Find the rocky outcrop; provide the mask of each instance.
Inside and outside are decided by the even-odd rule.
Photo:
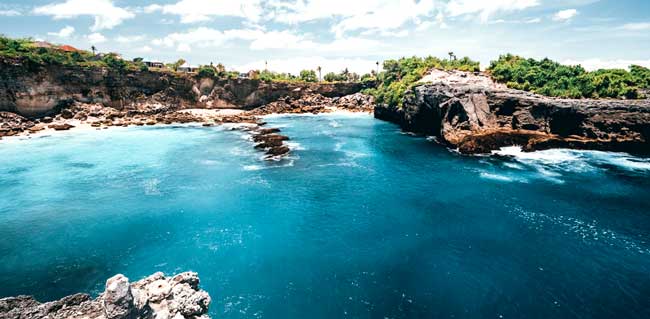
[[[357,93],[340,97],[336,97],[332,98],[324,96],[320,94],[310,94],[297,98],[286,96],[278,100],[251,111],[251,114],[262,115],[277,113],[277,114],[286,113],[313,113],[311,114],[325,113],[343,109],[348,111],[357,112],[370,112],[374,109],[375,101],[373,96],[360,93]]]
[[[236,108],[248,110],[267,104],[286,96],[296,98],[311,94],[320,94],[327,97],[339,97],[359,92],[363,87],[358,83],[309,83],[287,82],[267,82],[251,79],[226,79],[208,78],[192,75],[153,71],[116,70],[105,68],[56,65],[40,66],[26,66],[19,62],[0,59],[0,111],[10,111],[29,118],[35,118],[55,114],[75,102],[101,105],[119,110],[133,110],[145,105],[159,105],[164,108],[176,110],[187,108]]]
[[[426,77],[427,82],[416,87],[406,95],[402,107],[389,107],[379,104],[375,109],[375,117],[397,123],[405,130],[435,137],[441,142],[466,154],[488,153],[504,146],[519,145],[526,151],[542,150],[552,148],[570,148],[628,152],[638,154],[650,154],[650,100],[593,100],[557,99],[505,88],[492,82],[485,75],[460,72],[435,71],[433,76]]]
[[[124,275],[117,275],[107,280],[105,291],[94,300],[87,294],[75,294],[56,301],[41,303],[28,296],[9,297],[0,299],[0,318],[7,319],[62,319],[66,318],[109,319],[166,319],[208,319],[207,312],[211,299],[207,292],[199,289],[199,279],[197,273],[187,272],[170,277],[166,277],[160,272],[138,281],[131,283]]]

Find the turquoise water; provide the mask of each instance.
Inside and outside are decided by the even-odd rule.
[[[523,155],[509,148],[512,159],[459,156],[422,138],[401,134],[396,126],[361,115],[269,117],[270,126],[280,126],[292,139],[293,155],[289,160],[264,163],[243,132],[217,127],[141,127],[69,132],[27,140],[10,139],[0,142],[0,297],[27,293],[46,301],[76,292],[100,293],[105,279],[118,272],[135,280],[159,270],[168,273],[190,270],[199,272],[202,287],[212,295],[211,316],[218,318],[650,318],[650,161],[617,154],[556,150]]]

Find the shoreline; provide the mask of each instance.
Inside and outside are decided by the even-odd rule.
[[[113,125],[93,127],[92,123],[76,120],[69,120],[53,122],[46,125],[44,129],[33,132],[26,131],[10,136],[3,136],[0,140],[0,145],[3,141],[20,140],[28,140],[34,138],[41,138],[60,134],[84,131],[108,131],[119,128],[142,127],[181,126],[210,127],[217,126],[222,126],[226,127],[232,125],[245,127],[246,126],[251,127],[262,126],[266,123],[234,122],[215,122],[213,117],[222,116],[245,115],[246,111],[235,109],[184,109],[174,112],[186,114],[208,116],[199,121],[195,121],[182,123],[160,123],[140,125],[133,124],[125,125]],[[310,113],[271,113],[263,115],[255,115],[254,117],[260,119],[289,116],[315,116],[338,115],[351,115],[373,116],[372,112],[366,111],[353,111],[345,109],[334,109],[328,112]],[[51,125],[61,125],[66,123],[74,126],[65,130],[59,130],[49,127]]]

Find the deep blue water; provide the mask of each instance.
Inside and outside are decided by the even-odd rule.
[[[107,278],[120,272],[134,280],[157,271],[172,273],[189,270],[198,271],[202,287],[212,295],[211,316],[218,318],[650,318],[650,161],[619,154],[559,150],[517,155],[515,159],[459,156],[422,138],[401,134],[396,126],[361,115],[269,117],[270,126],[280,126],[293,140],[293,157],[280,162],[264,163],[243,132],[214,128],[169,126],[121,128],[99,131],[76,131],[27,140],[10,139],[0,142],[0,297],[28,293],[44,301],[79,292],[100,293]]]

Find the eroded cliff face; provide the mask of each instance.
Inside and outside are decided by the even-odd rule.
[[[405,130],[436,137],[441,142],[466,154],[487,153],[505,146],[517,145],[528,151],[556,148],[570,148],[628,152],[638,154],[650,154],[650,100],[589,100],[557,99],[505,88],[492,82],[484,75],[459,72],[434,71],[434,75],[424,80],[432,82],[415,87],[413,91],[405,97],[403,107],[395,108],[380,105],[375,108],[375,117],[400,124]]]
[[[32,69],[24,65],[8,61],[0,61],[0,111],[8,111],[32,118],[55,114],[61,109],[75,102],[88,103],[97,103],[120,110],[138,109],[147,104],[156,103],[171,109],[198,108],[232,108],[251,109],[274,101],[283,96],[299,97],[309,93],[316,93],[331,97],[342,96],[355,93],[363,89],[359,83],[339,83],[323,84],[268,82],[249,79],[217,79],[153,71],[117,71],[104,68],[89,68],[55,65],[43,66]]]

